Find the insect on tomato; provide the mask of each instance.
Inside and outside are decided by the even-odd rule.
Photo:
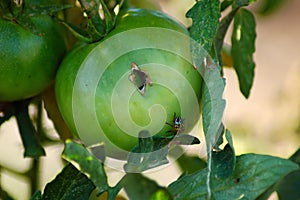
[[[143,130],[147,130],[151,135],[168,136],[169,127],[164,122],[171,122],[173,129],[177,131],[183,131],[183,117],[185,130],[188,134],[198,121],[200,110],[199,104],[201,97],[200,93],[202,81],[201,75],[193,67],[191,60],[189,31],[182,25],[163,13],[151,10],[141,9],[127,9],[120,12],[117,18],[115,28],[101,41],[89,44],[80,44],[65,57],[57,73],[55,89],[58,105],[64,119],[70,128],[82,141],[85,145],[90,146],[100,143],[105,145],[105,152],[107,156],[124,159],[129,151],[138,144],[138,135]],[[180,117],[174,117],[173,113],[181,113]]]
[[[177,134],[178,133],[180,133],[184,131],[184,124],[183,120],[184,121],[181,117],[175,115],[177,114],[174,111],[174,115],[172,123],[173,124],[166,122],[166,124],[172,127],[172,130],[167,131],[169,132],[173,132]]]
[[[146,86],[148,84],[150,86],[152,86],[152,82],[148,73],[144,71],[141,70],[136,63],[132,62],[131,65],[131,73],[129,77],[129,79],[136,87],[138,91],[141,95],[144,95]]]

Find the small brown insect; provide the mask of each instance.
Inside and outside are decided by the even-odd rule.
[[[132,62],[131,65],[131,72],[129,76],[129,80],[135,85],[138,91],[141,95],[144,95],[146,86],[148,84],[150,86],[154,85],[153,84],[148,73],[140,69],[136,63]]]

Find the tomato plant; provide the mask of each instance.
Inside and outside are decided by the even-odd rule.
[[[14,101],[28,98],[36,95],[43,91],[48,86],[52,83],[58,66],[66,50],[66,44],[64,36],[64,31],[60,25],[51,17],[49,15],[33,14],[31,17],[21,13],[16,16],[11,16],[3,18],[0,18],[0,41],[1,45],[0,54],[1,58],[0,65],[0,101]]]
[[[129,152],[138,142],[138,133],[145,128],[153,135],[170,135],[172,128],[166,123],[173,123],[174,113],[184,119],[184,130],[188,133],[199,119],[199,112],[191,112],[199,109],[201,81],[201,76],[187,60],[189,52],[188,33],[184,27],[180,24],[161,12],[142,9],[128,9],[121,12],[117,19],[115,27],[102,41],[96,43],[80,45],[69,53],[63,61],[56,78],[56,95],[61,112],[67,123],[85,144],[90,145],[105,141],[105,146],[114,145]],[[140,77],[144,73],[154,84],[147,84],[145,80],[129,80],[129,77],[137,79],[145,79]],[[171,38],[169,34],[176,32],[180,36]],[[90,117],[96,112],[96,124]],[[130,69],[133,64],[137,69]],[[173,40],[177,39],[175,47]],[[184,54],[187,58],[179,57]],[[83,71],[90,67],[89,71]],[[188,102],[182,100],[188,98]],[[157,107],[158,103],[162,108]],[[147,38],[143,36],[149,34]],[[124,118],[129,118],[125,122]],[[97,129],[100,124],[101,129]]]
[[[2,63],[12,65],[0,65],[0,125],[15,115],[24,149],[24,157],[30,157],[31,165],[27,171],[14,170],[0,163],[0,176],[4,170],[26,177],[30,182],[32,199],[126,199],[173,199],[266,199],[275,190],[281,198],[295,199],[299,197],[299,150],[289,159],[251,153],[236,155],[232,136],[223,120],[226,102],[223,95],[226,83],[224,67],[228,66],[236,72],[241,93],[245,98],[249,97],[253,82],[255,65],[253,58],[256,35],[255,28],[256,24],[253,12],[245,8],[254,0],[206,0],[196,1],[186,13],[186,17],[191,19],[191,25],[186,27],[159,10],[160,6],[157,1],[115,0],[49,0],[26,0],[22,1],[6,0],[0,2],[0,38]],[[52,181],[46,184],[42,191],[39,185],[41,166],[45,166],[52,169],[55,165],[40,165],[46,160],[39,158],[53,149],[43,149],[44,145],[64,148],[61,157],[65,160],[63,169]],[[159,184],[150,178],[149,171],[169,176],[169,169],[175,165],[182,171],[174,175],[175,181]],[[77,41],[64,57],[61,64],[60,59],[65,50],[63,33],[57,22],[67,28]],[[44,104],[49,118],[61,140],[49,136],[48,130],[44,126]],[[0,199],[12,199],[7,189],[0,184]],[[52,80],[58,62],[60,66],[56,74],[55,83],[39,96],[39,94]],[[224,44],[224,38],[232,21],[231,44]],[[191,156],[187,151],[186,145],[192,145],[197,155]],[[197,133],[203,133],[202,145],[198,145],[201,141],[193,134],[192,127]],[[202,131],[194,127],[200,117]],[[2,36],[2,32],[11,34],[13,37]],[[114,176],[117,169],[121,177]],[[155,176],[160,181],[166,177]],[[150,8],[155,10],[143,9],[136,7]],[[65,19],[59,15],[66,15]]]

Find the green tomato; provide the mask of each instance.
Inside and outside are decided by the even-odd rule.
[[[137,144],[140,131],[148,130],[151,135],[159,135],[164,136],[181,132],[188,133],[194,126],[198,120],[200,111],[199,106],[201,85],[202,81],[201,76],[191,63],[190,46],[190,39],[186,28],[161,12],[142,9],[128,9],[120,13],[117,20],[115,29],[110,32],[103,40],[97,43],[79,45],[65,57],[58,71],[55,88],[59,108],[70,129],[88,146],[104,142],[106,155],[116,158],[121,158]],[[178,131],[175,125],[174,112],[177,117],[181,117],[185,128]]]
[[[28,98],[38,94],[51,84],[55,76],[57,68],[66,50],[66,46],[63,29],[49,16],[45,15],[36,15],[34,16],[28,17],[24,20],[30,20],[36,32],[34,34],[31,30],[20,25],[15,22],[0,18],[0,42],[1,46],[0,51],[0,101],[14,101]]]

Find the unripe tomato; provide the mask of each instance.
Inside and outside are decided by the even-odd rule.
[[[14,101],[28,98],[38,94],[51,84],[55,76],[57,68],[66,50],[66,47],[64,35],[62,28],[48,15],[34,15],[26,18],[25,20],[29,20],[35,31],[33,33],[30,28],[27,28],[13,21],[0,18],[0,97],[0,101]]]
[[[190,46],[190,39],[186,28],[161,12],[139,9],[128,9],[119,14],[115,28],[101,41],[97,43],[79,45],[65,57],[58,71],[56,79],[56,96],[60,110],[66,122],[74,133],[88,146],[103,142],[105,146],[105,151],[108,156],[119,158],[126,152],[131,150],[138,142],[139,131],[148,130],[151,135],[162,135],[179,134],[183,132],[188,133],[199,119],[199,112],[200,90],[202,81],[201,76],[193,67],[191,63]]]

